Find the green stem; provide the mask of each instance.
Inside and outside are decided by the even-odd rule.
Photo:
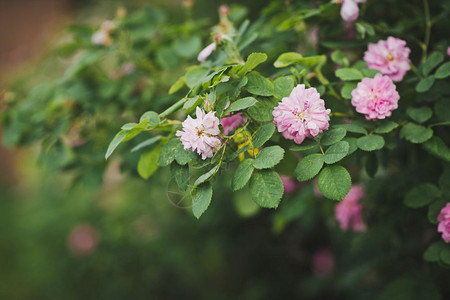
[[[450,124],[450,122],[448,121],[446,122],[441,122],[429,125],[428,127],[431,128],[437,126],[449,126]]]
[[[431,29],[432,24],[430,20],[430,16],[429,5],[428,0],[424,0],[424,5],[425,21],[426,25],[425,34],[425,38],[423,48],[422,63],[426,61],[427,57],[428,48],[430,39]]]
[[[334,112],[330,113],[330,116],[340,117],[353,118],[354,116],[349,114],[338,112]]]
[[[160,114],[159,115],[160,118],[163,118],[169,115],[177,110],[182,107],[185,102],[186,102],[188,98],[186,97],[184,98],[183,98],[168,108]]]

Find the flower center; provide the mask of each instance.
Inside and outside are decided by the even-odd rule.
[[[337,0],[335,1],[337,5],[338,3],[338,5],[342,3],[344,1],[340,0]]]
[[[197,134],[199,137],[203,135],[204,134],[204,130],[201,130],[197,128]]]
[[[390,54],[388,54],[387,57],[388,60],[391,61],[394,59],[392,55]]]
[[[304,117],[304,112],[299,112],[298,114],[297,112],[297,117],[302,118]]]

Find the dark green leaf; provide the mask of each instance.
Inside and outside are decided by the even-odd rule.
[[[324,132],[320,139],[320,143],[325,146],[328,146],[338,142],[344,138],[347,132],[346,129],[342,128],[335,128]]]
[[[256,203],[262,207],[270,208],[274,208],[278,207],[280,201],[284,191],[284,187],[282,181],[280,177],[275,171],[271,170],[265,170],[254,173],[250,181],[250,191],[252,198]]]
[[[433,155],[445,161],[450,162],[450,150],[441,138],[437,137],[438,136],[433,136],[433,137],[423,144],[423,148],[428,152]]]
[[[276,98],[281,99],[285,97],[289,96],[294,87],[294,79],[290,76],[284,76],[276,79],[275,78],[274,85],[274,94]]]
[[[435,79],[436,78],[432,75],[430,76],[425,78],[419,81],[419,82],[416,86],[416,91],[420,93],[426,92],[427,91],[433,86]]]
[[[171,164],[175,159],[175,155],[181,142],[177,139],[171,139],[164,145],[159,156],[158,163],[161,166],[167,166]]]
[[[271,98],[273,99],[268,98],[268,99],[259,100],[256,104],[250,107],[247,111],[251,118],[258,122],[268,122],[273,120],[273,116],[272,113],[274,108],[278,103],[275,99]]]
[[[327,166],[320,172],[318,180],[318,185],[319,189],[325,197],[334,200],[342,200],[346,196],[349,191],[351,187],[351,179],[350,175],[344,167],[337,165],[332,166]]]
[[[278,164],[284,156],[284,149],[279,146],[273,146],[262,149],[255,158],[253,165],[256,169],[264,169],[271,168]]]
[[[159,114],[153,111],[147,111],[141,116],[140,121],[141,123],[144,119],[148,119],[148,124],[147,126],[151,127],[159,125],[160,121],[160,119]]]
[[[381,136],[374,134],[366,136],[365,136],[358,138],[357,143],[358,148],[359,148],[364,151],[373,151],[378,150],[383,148],[385,144],[384,138]]]
[[[254,159],[246,159],[240,163],[234,174],[232,181],[232,191],[236,191],[244,187],[249,180],[252,174],[254,169],[253,164]]]
[[[185,191],[187,190],[189,183],[189,167],[190,166],[186,165],[183,166],[176,163],[172,163],[170,166],[171,173],[174,178],[177,185],[180,190]]]
[[[432,69],[433,69],[443,61],[444,57],[442,53],[437,52],[433,52],[422,66],[422,72],[424,76],[427,76]]]
[[[158,158],[161,150],[161,146],[158,146],[144,154],[141,155],[137,166],[137,170],[139,174],[142,178],[147,179],[158,169]]]
[[[260,147],[271,138],[275,130],[275,125],[271,123],[267,123],[269,124],[265,124],[260,128],[256,131],[252,139],[252,143],[254,148],[258,148]]]
[[[330,164],[336,163],[337,162],[344,158],[348,153],[349,149],[349,145],[348,143],[344,141],[337,142],[339,143],[334,144],[327,149],[325,153],[324,158],[325,163]]]
[[[360,80],[363,78],[363,75],[359,70],[351,68],[342,68],[335,71],[335,73],[336,77],[340,78],[340,79],[345,81]]]
[[[321,154],[315,153],[317,154],[311,154],[302,158],[302,159],[298,164],[295,171],[297,179],[300,181],[304,181],[309,180],[313,178],[318,174],[322,167],[324,163],[324,156]]]
[[[243,110],[254,105],[257,101],[255,98],[251,97],[245,97],[247,98],[243,98],[231,103],[229,107],[225,110],[225,113],[229,113],[231,112]]]
[[[211,184],[208,182],[203,184],[196,187],[195,188],[192,193],[192,209],[194,216],[198,219],[206,210],[209,206],[211,202],[212,196],[212,188]]]
[[[193,88],[197,85],[201,83],[204,78],[208,75],[209,71],[209,69],[204,67],[198,66],[193,66],[188,69],[188,70],[185,76],[185,81],[187,86],[192,89]]]
[[[409,207],[416,208],[425,206],[431,203],[435,199],[441,195],[440,190],[434,185],[430,183],[425,183],[414,187],[407,193],[404,200],[404,204]]]
[[[352,82],[348,82],[343,85],[341,90],[341,94],[344,99],[352,99],[352,94],[351,96],[352,91],[356,88],[357,84],[357,83]]]
[[[408,123],[401,129],[400,134],[400,136],[413,143],[423,143],[430,139],[433,135],[433,131],[431,128],[427,128],[423,126],[412,123]]]
[[[214,167],[206,173],[202,175],[195,181],[194,186],[197,186],[207,181],[208,180],[217,173],[217,172],[220,167],[220,165],[217,165]]]
[[[258,73],[253,72],[247,75],[248,81],[246,88],[248,92],[255,95],[266,96],[272,96],[274,92],[274,86],[272,82],[268,79],[258,74]]]
[[[396,122],[390,121],[384,121],[373,131],[376,133],[381,134],[385,134],[390,132],[399,126]]]
[[[352,124],[339,124],[334,126],[334,128],[342,128],[346,129],[347,132],[350,132],[363,134],[367,134],[367,130],[363,127],[354,123],[350,123]]]
[[[267,55],[264,53],[253,53],[248,56],[248,57],[244,65],[238,73],[241,76],[246,74],[251,71],[259,65],[267,60]]]
[[[436,79],[442,79],[446,78],[450,76],[450,62],[446,62],[437,69],[434,75]]]
[[[338,49],[339,50],[335,50],[331,55],[331,58],[333,62],[344,67],[348,67],[349,65],[349,60],[342,50]]]
[[[427,107],[423,107],[419,108],[411,108],[407,110],[407,114],[408,114],[410,118],[419,123],[422,123],[428,120],[432,117],[433,112],[432,112],[431,108]]]

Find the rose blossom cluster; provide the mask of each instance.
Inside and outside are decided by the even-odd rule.
[[[362,219],[362,205],[358,203],[360,199],[364,196],[364,192],[362,186],[358,185],[353,185],[349,192],[343,200],[336,206],[335,213],[336,220],[339,222],[341,229],[346,230],[350,228],[357,232],[365,231],[366,227],[365,223]]]
[[[214,152],[220,147],[222,142],[218,136],[220,132],[219,126],[220,120],[215,116],[215,112],[206,113],[198,107],[196,109],[196,119],[193,119],[190,115],[182,124],[182,130],[177,131],[176,134],[180,139],[183,144],[185,149],[193,151],[197,151],[198,154],[202,155],[202,159],[204,160],[213,156]]]
[[[438,232],[442,233],[442,238],[446,243],[450,243],[450,203],[447,203],[445,207],[440,211],[440,213],[437,218],[439,223],[438,226]]]
[[[329,128],[329,119],[330,109],[326,109],[324,101],[320,97],[320,95],[315,88],[308,88],[306,89],[304,84],[298,84],[292,91],[289,97],[284,97],[281,102],[273,111],[274,123],[277,127],[278,131],[287,139],[292,140],[297,144],[301,144],[305,138],[313,138]]]
[[[410,62],[409,58],[410,50],[406,45],[406,41],[389,36],[387,40],[381,40],[374,44],[370,43],[368,46],[368,50],[365,52],[364,59],[366,62],[368,68],[375,69],[388,76],[395,82],[401,81],[406,73],[410,70]]]
[[[355,107],[357,112],[365,115],[366,119],[370,120],[373,119],[384,119],[387,117],[391,116],[393,110],[395,110],[398,106],[398,100],[401,98],[396,90],[396,86],[388,76],[384,76],[380,74],[376,74],[374,78],[364,78],[351,93],[352,97],[351,103]]]

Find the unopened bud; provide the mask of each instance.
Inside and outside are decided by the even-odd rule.
[[[219,9],[219,14],[224,16],[228,16],[229,14],[229,7],[226,5],[221,5]]]

